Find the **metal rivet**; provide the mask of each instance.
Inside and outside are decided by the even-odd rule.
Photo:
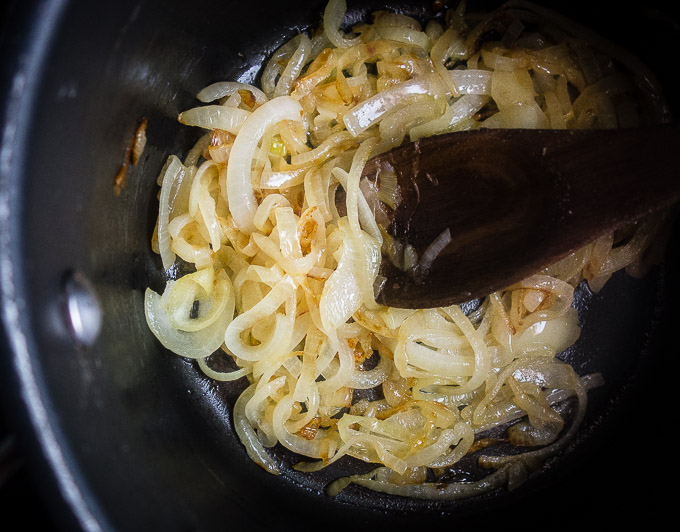
[[[64,276],[63,289],[63,296],[65,317],[72,335],[78,343],[88,346],[94,344],[100,332],[102,320],[102,310],[93,285],[86,276],[78,271],[69,272]]]

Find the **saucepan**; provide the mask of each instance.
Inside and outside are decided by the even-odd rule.
[[[589,392],[588,414],[575,441],[516,490],[501,489],[479,497],[448,503],[408,499],[369,492],[355,485],[330,498],[323,490],[325,481],[354,467],[349,461],[318,477],[293,471],[294,458],[276,449],[283,473],[273,477],[250,460],[232,428],[231,408],[243,385],[210,382],[192,362],[168,353],[148,330],[143,311],[143,290],[163,283],[163,274],[150,243],[158,207],[156,178],[169,153],[184,154],[200,133],[177,123],[177,113],[196,105],[195,94],[206,84],[224,79],[256,82],[268,55],[294,34],[319,22],[325,0],[284,1],[126,0],[93,3],[82,0],[38,0],[9,3],[2,44],[2,148],[0,152],[0,299],[3,331],[2,369],[4,404],[41,499],[64,530],[270,530],[487,526],[554,527],[564,525],[612,524],[619,518],[643,517],[647,526],[671,513],[677,465],[674,436],[678,345],[674,313],[680,296],[677,223],[662,259],[642,280],[618,273],[598,295],[583,289],[577,299],[583,330],[577,344],[564,355],[580,373],[601,372],[606,384]],[[660,81],[672,112],[678,113],[677,55],[680,30],[677,7],[654,2],[631,3],[574,1],[551,3],[552,7],[626,48],[650,67]],[[385,6],[423,18],[440,8],[441,2],[348,2],[350,19],[356,21]],[[124,188],[115,186],[130,140],[144,118],[148,143],[138,163],[126,169]],[[492,2],[468,0],[469,9],[488,9]]]

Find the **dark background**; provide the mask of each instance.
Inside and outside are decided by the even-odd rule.
[[[7,417],[8,405],[3,404],[0,410],[0,523],[20,522],[22,527],[31,528],[48,531],[56,529],[56,525],[37,492],[34,479],[30,475],[24,459],[21,443],[17,442],[13,429]],[[5,37],[6,26],[12,22],[12,14],[18,0],[0,0],[0,49],[6,46]],[[0,351],[0,356],[5,357],[4,351]],[[1,523],[0,528],[4,527]]]

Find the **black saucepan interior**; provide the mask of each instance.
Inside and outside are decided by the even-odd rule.
[[[596,296],[583,289],[577,298],[584,326],[580,341],[564,355],[581,373],[600,371],[608,384],[590,393],[590,411],[576,444],[515,492],[500,491],[478,499],[446,504],[382,496],[352,486],[333,500],[322,493],[326,480],[363,466],[350,461],[311,477],[292,471],[293,456],[276,449],[284,465],[281,477],[270,476],[249,460],[231,428],[231,406],[243,383],[223,385],[205,379],[193,364],[163,350],[145,325],[142,302],[145,286],[163,286],[159,260],[149,249],[155,217],[157,175],[169,152],[181,155],[200,134],[175,122],[177,113],[194,105],[196,92],[210,82],[226,79],[255,80],[266,56],[296,32],[318,22],[326,1],[274,2],[124,0],[97,3],[75,1],[38,3],[21,9],[23,32],[12,50],[24,53],[8,83],[8,123],[15,127],[3,159],[2,192],[10,211],[2,215],[3,316],[7,335],[7,391],[43,492],[67,528],[139,530],[205,530],[276,525],[285,530],[305,526],[392,526],[448,522],[460,525],[522,522],[544,525],[614,519],[623,515],[662,515],[670,499],[659,482],[670,465],[661,460],[667,446],[656,438],[665,438],[674,354],[662,342],[672,331],[671,311],[678,293],[678,249],[671,244],[666,263],[640,281],[619,274]],[[678,85],[669,73],[680,35],[674,14],[646,5],[624,10],[619,3],[574,1],[554,4],[557,9],[622,44],[646,61],[662,80],[672,107]],[[74,271],[90,279],[103,310],[102,332],[92,347],[75,343],[64,317],[64,286]],[[148,144],[139,164],[130,169],[122,194],[114,195],[113,180],[123,160],[125,148],[141,116],[148,119]],[[431,12],[431,3],[397,2],[397,9],[422,16]],[[385,3],[377,2],[348,2],[355,20]],[[468,0],[470,10],[490,4]]]

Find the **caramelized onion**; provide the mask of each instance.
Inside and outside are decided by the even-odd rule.
[[[325,10],[322,30],[311,37],[302,32],[273,52],[261,75],[262,89],[231,81],[211,83],[197,94],[202,105],[180,114],[180,123],[209,129],[181,160],[172,154],[161,172],[158,221],[153,245],[169,278],[162,295],[148,289],[144,308],[150,329],[167,349],[194,360],[209,379],[248,382],[234,407],[234,427],[250,458],[273,475],[281,471],[268,448],[278,444],[304,458],[294,469],[304,472],[318,471],[347,457],[376,465],[370,473],[337,479],[326,488],[332,496],[352,484],[394,495],[448,500],[471,497],[507,485],[511,490],[569,444],[585,414],[588,390],[604,382],[598,373],[581,376],[558,357],[580,337],[579,315],[573,304],[576,287],[584,279],[597,291],[615,271],[636,265],[662,225],[663,216],[647,218],[624,233],[608,234],[540,272],[470,305],[427,309],[394,309],[379,305],[374,296],[384,258],[419,281],[448,242],[455,226],[439,234],[419,258],[409,242],[398,242],[388,231],[390,209],[399,208],[397,172],[386,172],[375,185],[360,179],[368,158],[407,141],[451,131],[483,127],[538,128],[618,127],[662,120],[666,113],[652,80],[638,62],[545,9],[518,0],[481,18],[466,17],[465,2],[425,26],[403,14],[380,12],[370,22],[344,30],[346,1],[330,0]],[[478,465],[490,471],[484,478],[462,482],[444,481],[466,455],[481,451]],[[504,443],[516,447],[507,454],[487,432],[507,430]],[[211,365],[220,356],[228,363],[229,370]]]

